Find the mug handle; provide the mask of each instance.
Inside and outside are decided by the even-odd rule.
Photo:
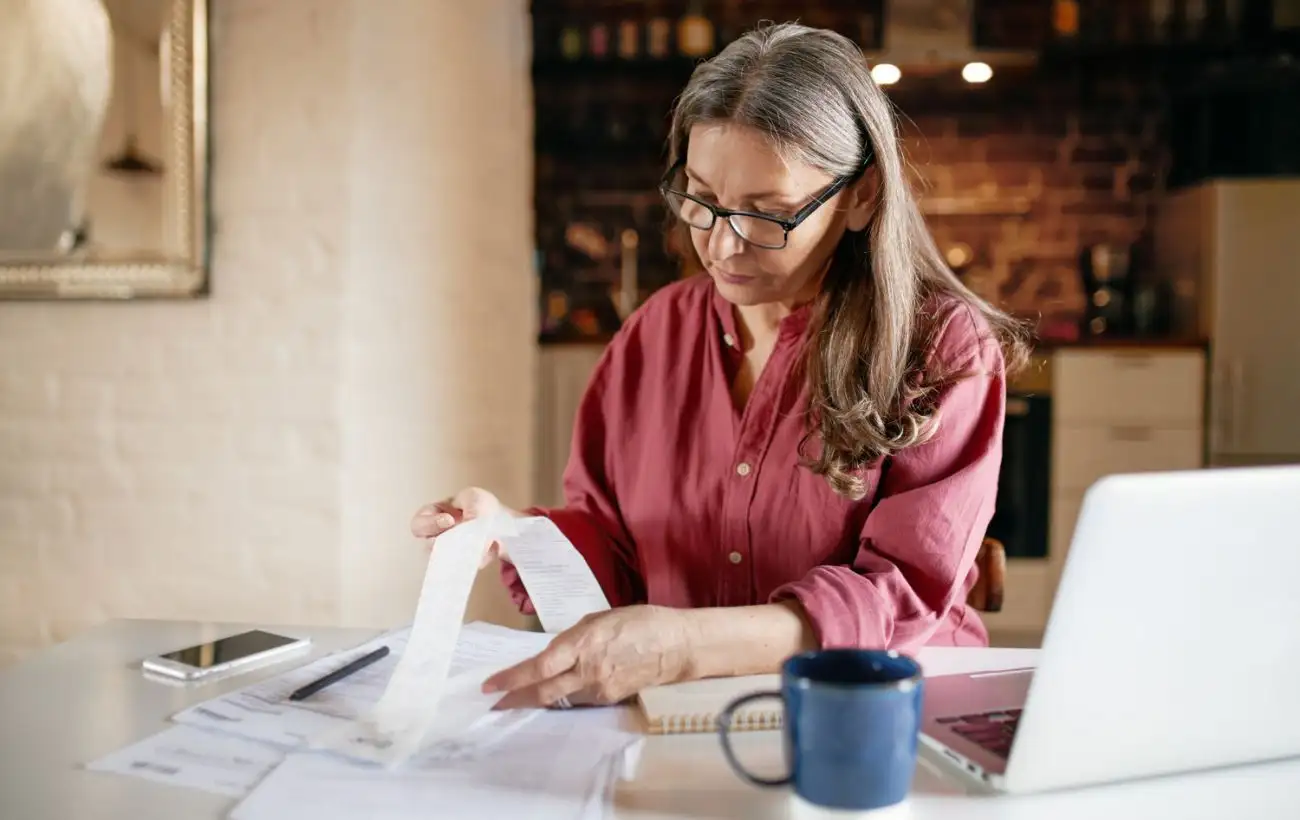
[[[794,779],[792,774],[777,778],[763,778],[748,772],[737,759],[731,745],[730,731],[732,719],[736,711],[746,704],[762,699],[768,698],[783,699],[780,691],[761,691],[744,695],[730,702],[717,717],[717,731],[724,755],[729,764],[738,775],[750,783],[758,786],[773,787],[788,785]]]

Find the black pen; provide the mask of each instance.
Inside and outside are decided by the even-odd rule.
[[[388,655],[390,650],[386,645],[381,647],[306,685],[293,692],[287,700],[294,701],[300,701],[316,693],[330,685],[374,663]]]

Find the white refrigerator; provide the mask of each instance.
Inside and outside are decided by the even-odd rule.
[[[1300,177],[1214,180],[1171,193],[1158,209],[1153,230],[1158,273],[1172,285],[1175,332],[1203,337],[1209,344],[1207,459],[1210,466],[1300,463]]]

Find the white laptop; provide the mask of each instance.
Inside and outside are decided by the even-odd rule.
[[[1300,756],[1300,466],[1240,468],[1109,476],[1094,484],[1085,496],[1035,669],[926,678],[922,743],[940,752],[961,769],[999,791],[1024,793]]]

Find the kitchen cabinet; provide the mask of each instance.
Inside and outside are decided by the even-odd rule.
[[[1204,419],[1206,355],[1201,347],[1181,349],[1066,349],[1057,353],[1055,362],[1052,489],[1054,516],[1051,524],[1053,548],[1049,555],[1052,595],[1068,551],[1068,544],[1085,491],[1100,478],[1109,474],[1194,469],[1205,464],[1205,436]]]
[[[1208,414],[1209,463],[1222,466],[1300,462],[1300,424],[1296,423],[1300,400],[1300,270],[1300,178],[1211,181],[1172,193],[1158,210],[1154,230],[1158,270],[1176,295],[1175,321],[1180,331],[1208,338],[1211,343]]]
[[[981,615],[997,641],[1013,635],[1030,643],[1036,641],[1045,627],[1085,493],[1102,476],[1118,473],[1195,469],[1205,464],[1205,428],[1206,354],[1203,347],[1103,345],[1058,348],[1050,353],[1050,390],[1052,411],[1050,468],[1048,553],[1045,559],[1009,559],[1003,611]]]

